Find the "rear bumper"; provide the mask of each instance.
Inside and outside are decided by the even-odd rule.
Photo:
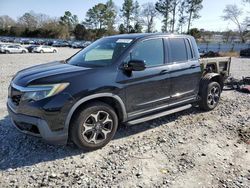
[[[49,143],[54,144],[60,145],[64,145],[67,143],[68,135],[68,134],[64,129],[59,131],[52,131],[45,120],[35,117],[30,116],[23,114],[19,114],[14,111],[7,102],[7,108],[13,124],[17,129],[23,133],[42,138],[44,140]]]

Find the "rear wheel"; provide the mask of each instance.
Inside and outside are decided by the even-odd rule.
[[[26,53],[25,49],[24,51],[23,49],[22,53]]]
[[[7,50],[6,49],[5,53],[8,54],[11,52]]]
[[[53,50],[53,53],[56,53],[56,50]]]
[[[112,107],[104,103],[100,102],[94,102],[84,107],[84,109],[76,114],[75,118],[71,125],[70,134],[71,139],[79,148],[94,149],[98,149],[104,146],[112,139],[116,132],[118,125],[118,119],[116,114]]]
[[[220,98],[221,92],[221,88],[219,83],[217,82],[210,82],[210,83],[202,88],[201,95],[201,100],[199,105],[201,109],[205,110],[207,111],[212,110],[218,105]]]
[[[44,53],[43,49],[42,51],[41,49],[40,53]]]

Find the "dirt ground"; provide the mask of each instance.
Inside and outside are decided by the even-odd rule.
[[[250,187],[250,95],[233,91],[224,91],[219,105],[213,112],[203,112],[196,108],[192,108],[186,111],[161,118],[134,126],[128,126],[124,125],[120,127],[114,139],[105,147],[99,150],[90,152],[79,150],[72,145],[64,146],[57,146],[49,145],[38,139],[18,132],[11,124],[6,108],[7,90],[10,81],[17,71],[30,66],[67,58],[74,54],[77,50],[66,48],[60,48],[58,54],[0,54],[0,136],[0,187],[129,187],[227,187]],[[250,59],[233,58],[231,68],[233,76],[239,77],[244,76],[250,76]]]

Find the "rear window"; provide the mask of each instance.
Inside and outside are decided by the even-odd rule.
[[[169,38],[169,43],[170,51],[169,49],[170,55],[170,61],[173,62],[184,62],[188,60],[188,56],[186,48],[185,40],[182,38],[171,38],[170,40]]]

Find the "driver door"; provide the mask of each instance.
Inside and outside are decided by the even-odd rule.
[[[125,84],[126,100],[126,106],[129,116],[135,116],[151,110],[159,106],[167,104],[170,98],[169,77],[168,71],[168,67],[164,53],[164,42],[162,38],[157,38],[155,39],[149,39],[139,42],[132,50],[125,61],[126,63],[130,60],[139,60],[144,61],[146,65],[146,69],[142,71],[132,71],[131,74],[122,74],[121,82]]]

